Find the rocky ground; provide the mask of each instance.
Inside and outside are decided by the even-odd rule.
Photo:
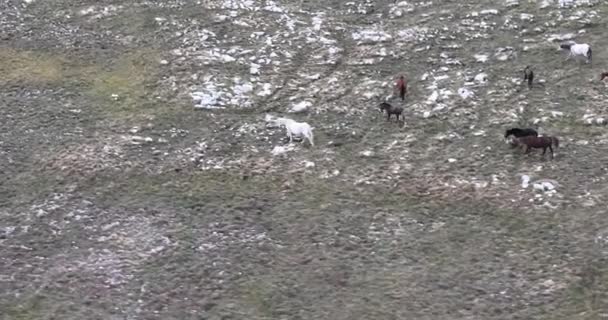
[[[608,221],[605,204],[608,197],[608,130],[605,126],[607,90],[598,73],[608,70],[608,4],[600,0],[417,1],[219,0],[185,1],[7,0],[0,2],[0,289],[0,319],[608,319]],[[505,128],[513,126],[534,126],[541,134],[558,135],[561,143],[554,160],[541,157],[538,150],[527,156],[508,147],[503,138]],[[267,125],[266,115],[289,117],[315,127],[315,146],[288,142],[284,130]],[[594,62],[566,61],[557,44],[568,39],[593,45]],[[376,107],[384,98],[405,108],[405,123],[387,122]],[[411,88],[405,104],[391,96],[395,78],[406,73]],[[532,65],[540,85],[530,90],[520,83],[525,65]]]

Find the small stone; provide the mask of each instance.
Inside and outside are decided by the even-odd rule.
[[[360,151],[360,155],[364,156],[365,157],[369,157],[374,155],[374,152],[370,150],[366,150],[361,152]]]

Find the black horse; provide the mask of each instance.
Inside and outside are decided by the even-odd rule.
[[[383,102],[379,104],[380,111],[383,112],[385,109],[387,113],[387,121],[391,119],[391,115],[395,114],[398,122],[400,117],[403,111],[403,107],[397,107],[393,106],[386,102]]]
[[[517,138],[528,136],[538,136],[538,134],[536,130],[529,128],[522,129],[518,128],[512,128],[505,131],[505,139],[506,139],[511,135],[515,136]]]

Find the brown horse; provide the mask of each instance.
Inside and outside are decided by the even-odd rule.
[[[559,147],[559,141],[556,137],[548,136],[539,136],[541,137],[533,136],[527,136],[514,139],[514,143],[518,146],[525,146],[525,153],[528,154],[531,148],[543,148],[543,157],[546,152],[547,148],[551,151],[551,157],[553,160],[553,150],[552,145],[554,145],[556,149]]]
[[[600,81],[603,81],[607,76],[608,78],[608,72],[602,72],[600,75]]]

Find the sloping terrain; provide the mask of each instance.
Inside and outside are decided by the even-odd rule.
[[[606,128],[608,89],[599,79],[600,72],[608,71],[607,2],[589,0],[419,1],[218,0],[186,1],[4,0],[0,6],[0,319],[587,319],[608,318],[608,220],[605,203],[608,197],[608,132]],[[561,144],[553,160],[536,150],[527,156],[505,144],[503,135],[506,128],[534,126],[541,134],[558,136]],[[289,145],[283,129],[271,127],[265,120],[266,115],[290,117],[314,126],[315,146],[297,142]],[[593,45],[593,64],[567,58],[558,43],[569,40]],[[405,108],[405,123],[387,122],[376,106],[385,99]],[[404,103],[392,96],[394,80],[402,73],[409,79],[409,93]],[[533,66],[538,84],[530,90],[522,82],[524,66]]]

